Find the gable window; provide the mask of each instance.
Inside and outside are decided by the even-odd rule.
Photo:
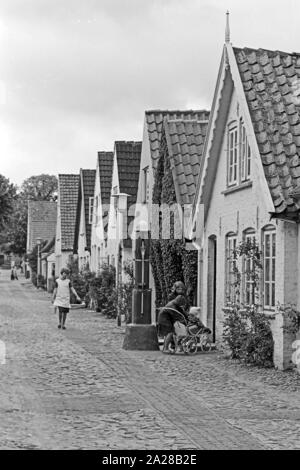
[[[94,199],[93,197],[89,197],[89,224],[92,224],[93,222],[93,215],[94,203]]]
[[[226,238],[226,300],[229,302],[236,302],[236,288],[235,290],[236,275],[237,261],[235,255],[235,251],[237,247],[237,236],[234,234],[228,234]]]
[[[240,124],[240,152],[241,174],[241,183],[250,179],[251,169],[251,152],[246,133],[246,130],[243,122],[241,119]]]
[[[234,128],[229,129],[229,150],[228,173],[228,185],[231,186],[237,184],[238,180],[238,131],[237,127],[232,127]]]
[[[232,122],[229,126],[228,133],[228,162],[227,179],[228,187],[236,186],[250,180],[251,172],[251,152],[247,137],[246,130],[243,120],[241,119],[238,124],[236,121]]]
[[[143,189],[142,187],[143,193],[142,203],[147,203],[149,199],[149,166],[148,166],[143,169]]]
[[[275,305],[275,277],[276,255],[276,234],[275,229],[266,229],[263,233],[264,247],[263,251],[264,257],[264,295],[264,307],[267,309],[274,309]]]

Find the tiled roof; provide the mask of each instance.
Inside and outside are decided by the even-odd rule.
[[[141,154],[142,142],[122,141],[116,141],[115,146],[116,156],[118,168],[119,186],[120,193],[125,193],[130,195],[127,200],[128,209],[129,208],[136,203],[138,187]],[[127,217],[128,227],[134,217]]]
[[[174,181],[177,200],[179,204],[192,204],[196,191],[196,187],[199,175],[200,165],[202,157],[205,137],[208,125],[208,121],[186,120],[170,120],[165,117],[163,125],[163,133],[165,133],[167,145],[167,150]]]
[[[190,120],[207,121],[209,118],[209,111],[203,110],[187,110],[183,111],[177,110],[150,110],[145,112],[145,116],[148,132],[152,162],[153,169],[157,168],[156,167],[159,156],[159,152],[163,121],[165,117],[170,120],[174,120],[178,119],[183,120]]]
[[[54,251],[55,243],[55,235],[43,248],[41,251],[41,253],[45,253],[49,254],[49,253]]]
[[[274,204],[276,213],[293,212],[298,209],[290,195],[291,191],[300,185],[300,99],[299,95],[300,89],[300,55],[295,53],[290,54],[278,51],[274,52],[262,49],[255,50],[246,48],[242,49],[234,48],[235,56],[253,124],[255,134],[263,165],[265,175]]]
[[[59,189],[61,224],[61,243],[62,251],[72,251],[74,243],[75,229],[76,216],[78,196],[79,182],[79,175],[71,174],[59,174]]]
[[[45,240],[50,241],[54,237],[56,233],[57,211],[57,203],[48,201],[34,201],[28,200],[28,216],[27,251],[30,253],[36,244],[36,238],[41,238],[44,242]]]
[[[102,151],[98,152],[98,156],[99,174],[100,178],[101,200],[102,204],[110,204],[110,199],[112,182],[113,168],[113,164],[114,152],[109,152]],[[103,214],[104,217],[107,214]]]
[[[90,250],[91,242],[91,225],[89,222],[89,198],[94,196],[95,184],[96,170],[91,169],[89,170],[82,170],[82,179],[83,183],[84,201],[85,217],[86,235],[86,241],[88,250]]]

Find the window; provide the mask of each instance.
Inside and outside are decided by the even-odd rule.
[[[99,196],[96,196],[95,201],[95,210],[94,221],[97,226],[98,220],[98,214],[99,200]]]
[[[272,230],[268,230],[264,231],[264,288],[264,307],[267,309],[274,309],[275,305],[275,275],[276,253],[276,233],[274,229]]]
[[[242,182],[246,181],[250,179],[251,165],[251,152],[246,133],[246,130],[242,120],[240,122],[240,151],[241,173],[241,180]]]
[[[236,235],[227,235],[226,240],[226,300],[230,302],[235,302],[236,298],[236,291],[235,287],[236,277],[236,270],[237,266],[236,265],[237,261],[234,255],[234,253],[237,247],[237,239]]]
[[[92,224],[93,222],[93,213],[94,203],[94,199],[93,197],[89,197],[89,224]]]
[[[235,186],[250,180],[251,172],[251,152],[247,137],[246,130],[243,120],[241,118],[239,128],[236,122],[230,124],[228,132],[228,174],[227,176],[228,186]]]
[[[251,305],[255,303],[255,280],[253,277],[253,271],[254,267],[253,264],[253,260],[250,256],[244,255],[243,263],[244,291],[244,304]],[[256,240],[254,231],[249,231],[245,233],[245,242],[250,246],[255,245]]]
[[[229,130],[229,151],[228,174],[228,184],[229,186],[234,185],[237,183],[238,179],[238,131],[237,127],[233,127],[235,128]]]
[[[143,198],[142,202],[145,203],[147,203],[149,199],[149,166],[148,166],[143,169]]]

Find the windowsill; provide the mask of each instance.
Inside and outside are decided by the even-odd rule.
[[[275,318],[275,310],[273,309],[269,309],[265,308],[263,311],[264,315],[266,315],[269,319],[274,320]]]
[[[220,193],[225,195],[225,196],[234,192],[248,188],[251,188],[253,183],[251,182],[253,181],[247,181],[238,185],[230,187]]]

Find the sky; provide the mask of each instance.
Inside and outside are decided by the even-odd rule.
[[[150,109],[210,109],[224,42],[226,9],[230,12],[231,41],[234,46],[261,48],[291,52],[300,52],[300,2],[296,0],[252,0],[248,2],[237,0],[0,0],[0,173],[19,186],[25,178],[39,174],[78,173],[80,168],[96,168],[97,151],[108,150],[112,152],[115,140],[142,140],[144,112]]]

